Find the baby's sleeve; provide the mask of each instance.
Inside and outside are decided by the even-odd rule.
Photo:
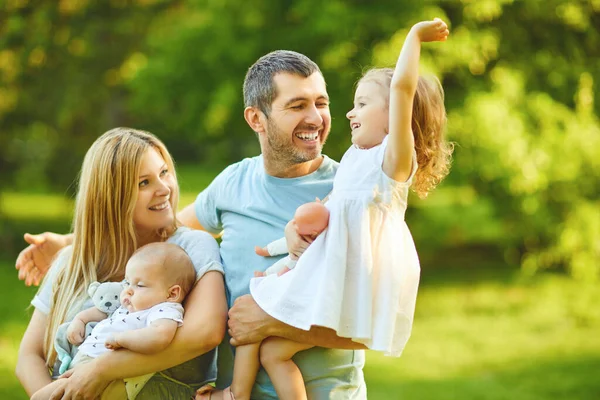
[[[177,322],[179,327],[183,325],[183,307],[178,303],[161,303],[150,310],[147,316],[146,324],[149,326],[154,322],[161,319],[168,319],[173,320]]]

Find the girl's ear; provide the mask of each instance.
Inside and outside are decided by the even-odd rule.
[[[252,130],[258,134],[264,133],[265,130],[263,121],[265,120],[263,112],[259,109],[255,107],[246,107],[244,111],[244,117],[246,121]]]
[[[167,301],[176,302],[180,302],[182,299],[182,293],[183,295],[182,289],[180,285],[174,285],[169,288],[168,293]]]

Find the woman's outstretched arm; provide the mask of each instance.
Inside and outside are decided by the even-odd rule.
[[[34,285],[38,286],[48,271],[54,258],[59,251],[66,246],[72,243],[74,235],[70,234],[63,235],[50,232],[43,232],[45,233],[34,235],[27,233],[24,236],[25,241],[30,245],[22,250],[18,256],[15,265],[16,269],[19,270],[18,278],[25,281],[26,286]]]

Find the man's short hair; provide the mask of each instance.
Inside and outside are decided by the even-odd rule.
[[[276,74],[281,73],[289,73],[307,78],[316,72],[322,73],[317,64],[305,55],[297,52],[286,50],[278,50],[269,53],[261,57],[249,68],[244,81],[243,91],[245,107],[258,107],[267,117],[270,114],[272,101],[277,97],[277,89],[273,79]]]

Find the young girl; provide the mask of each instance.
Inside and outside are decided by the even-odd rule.
[[[410,184],[422,198],[439,183],[447,173],[452,150],[443,137],[446,117],[441,89],[437,81],[432,83],[418,77],[421,42],[445,41],[449,33],[445,23],[437,19],[417,24],[412,28],[402,49],[395,71],[384,69],[371,70],[360,80],[355,94],[354,107],[347,115],[352,131],[353,146],[344,155],[334,181],[334,188],[326,205],[330,212],[329,225],[300,257],[294,269],[280,276],[274,275],[252,279],[250,286],[251,293],[258,305],[274,318],[297,328],[308,330],[314,325],[334,329],[338,336],[350,338],[370,349],[394,356],[400,355],[410,335],[418,286],[420,267],[413,241],[404,219]],[[258,366],[258,354],[281,399],[307,399],[301,372],[291,359],[296,353],[312,346],[272,336],[260,344],[237,347],[232,386],[212,397],[222,396],[227,399],[248,399]]]

